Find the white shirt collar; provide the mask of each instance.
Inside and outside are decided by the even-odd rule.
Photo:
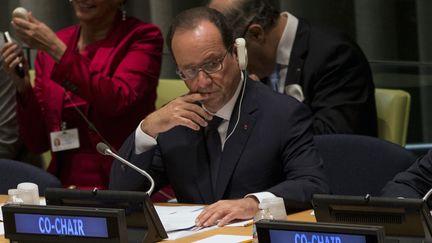
[[[288,66],[296,34],[298,26],[298,19],[293,15],[288,12],[283,12],[282,11],[281,16],[287,16],[287,23],[286,23],[284,31],[279,42],[277,51],[276,62],[279,64]]]

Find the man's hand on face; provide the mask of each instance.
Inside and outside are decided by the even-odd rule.
[[[207,95],[198,93],[194,93],[179,97],[165,105],[165,106],[147,116],[143,121],[140,128],[147,134],[155,138],[158,134],[169,130],[176,126],[180,125],[188,127],[194,130],[198,130],[202,127],[206,127],[208,125],[207,121],[212,119],[212,115],[203,109],[197,102],[201,102],[207,98]]]
[[[253,218],[258,210],[258,201],[252,197],[242,198],[244,199],[230,200],[221,200],[205,208],[201,214],[197,217],[196,221],[196,226],[201,227],[206,227],[211,226],[216,224],[220,227],[225,225],[235,219],[248,219]]]

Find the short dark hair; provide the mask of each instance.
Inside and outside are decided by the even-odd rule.
[[[225,16],[216,10],[211,8],[205,7],[196,7],[183,11],[177,15],[171,25],[166,37],[168,48],[172,54],[172,38],[176,31],[181,30],[192,30],[198,26],[204,19],[215,25],[219,31],[221,35],[225,48],[228,49],[231,47],[234,41],[233,30],[227,23]]]
[[[253,23],[261,25],[265,31],[269,30],[275,26],[280,15],[280,12],[276,8],[272,6],[268,0],[237,0],[232,2],[232,4],[223,11],[229,25],[234,28],[234,38],[244,37],[246,33],[247,28]]]

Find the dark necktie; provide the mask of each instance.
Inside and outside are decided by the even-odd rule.
[[[206,129],[206,141],[207,151],[209,156],[210,166],[210,172],[212,181],[213,189],[217,188],[216,187],[216,182],[222,153],[221,144],[221,140],[217,129],[223,120],[222,118],[215,116],[214,115],[212,120],[208,122],[208,125]]]

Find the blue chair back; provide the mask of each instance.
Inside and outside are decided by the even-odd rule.
[[[314,137],[315,144],[324,161],[324,165],[330,188],[333,194],[342,195],[354,195],[363,196],[367,194],[375,196],[379,196],[381,190],[387,182],[391,180],[396,174],[407,169],[411,164],[415,162],[416,158],[412,153],[399,145],[377,138],[358,135],[335,134],[331,135],[319,135]]]
[[[32,182],[38,185],[39,189],[39,194],[43,197],[46,187],[62,187],[62,185],[58,178],[46,171],[32,165],[17,161],[4,159],[0,159],[0,194],[7,194],[9,188],[16,188],[17,184],[24,182]]]

